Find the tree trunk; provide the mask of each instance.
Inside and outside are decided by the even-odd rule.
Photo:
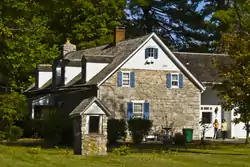
[[[249,132],[249,123],[245,123],[246,131],[246,135],[245,144],[248,144]]]

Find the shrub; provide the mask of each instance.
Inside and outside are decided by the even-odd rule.
[[[185,135],[184,135],[180,133],[176,133],[173,139],[175,144],[178,145],[184,145],[186,143],[186,139]]]
[[[48,116],[43,120],[42,129],[42,136],[47,144],[52,145],[69,145],[73,143],[73,130],[72,123],[67,113],[62,111],[61,111],[51,108],[52,109],[48,109]]]
[[[140,144],[142,141],[144,136],[147,135],[148,135],[149,132],[152,127],[152,121],[139,118],[133,118],[128,121],[128,126],[129,130],[133,133],[132,134],[133,143],[138,144]]]
[[[130,153],[130,147],[126,146],[121,146],[121,147],[113,149],[113,151],[112,152],[116,155],[120,156],[127,155]]]
[[[10,126],[9,134],[8,135],[8,139],[11,141],[17,141],[23,134],[23,129],[17,126]]]
[[[109,119],[108,122],[107,132],[108,134],[108,140],[109,144],[115,144],[117,139],[120,138],[124,137],[125,139],[126,135],[126,129],[127,131],[126,123],[124,119]]]

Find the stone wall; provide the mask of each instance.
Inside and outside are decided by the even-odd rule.
[[[82,133],[81,145],[82,155],[107,155],[107,118],[108,120],[107,116],[103,116],[102,133],[103,134],[86,134],[86,115],[82,115],[81,133]]]
[[[159,130],[161,126],[168,126],[172,125],[175,132],[179,132],[182,131],[182,128],[194,128],[194,136],[195,138],[199,136],[199,125],[200,95],[200,91],[188,78],[183,75],[183,88],[179,88],[171,89],[166,87],[166,74],[170,71],[156,70],[143,70],[125,69],[120,70],[125,72],[126,70],[135,72],[135,88],[127,87],[117,87],[117,73],[110,77],[104,84],[100,86],[100,90],[98,95],[107,108],[112,112],[112,117],[119,118],[123,118],[127,119],[127,103],[131,100],[147,100],[150,104],[150,118],[153,122],[154,126],[153,127],[154,131]],[[174,73],[173,71],[170,72]]]

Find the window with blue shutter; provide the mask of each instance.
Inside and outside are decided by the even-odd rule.
[[[117,76],[118,80],[118,87],[122,87],[122,72],[118,72],[118,78]]]
[[[169,73],[167,74],[166,75],[166,84],[167,88],[171,88],[171,74]]]
[[[150,111],[149,104],[150,103],[146,102],[144,104],[144,118],[145,120],[149,120],[149,113]]]
[[[183,74],[179,74],[179,88],[183,88]]]
[[[133,103],[132,102],[128,102],[127,105],[127,120],[130,120],[133,115]]]
[[[135,87],[135,73],[134,72],[130,72],[130,87]]]
[[[145,58],[146,60],[149,56],[149,48],[146,48],[145,51]]]
[[[158,59],[158,48],[154,48],[154,58],[157,59]]]

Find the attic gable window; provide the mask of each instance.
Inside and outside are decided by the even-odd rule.
[[[150,47],[151,48],[146,48],[145,51],[145,59],[151,58],[158,59],[158,48],[154,48]]]

